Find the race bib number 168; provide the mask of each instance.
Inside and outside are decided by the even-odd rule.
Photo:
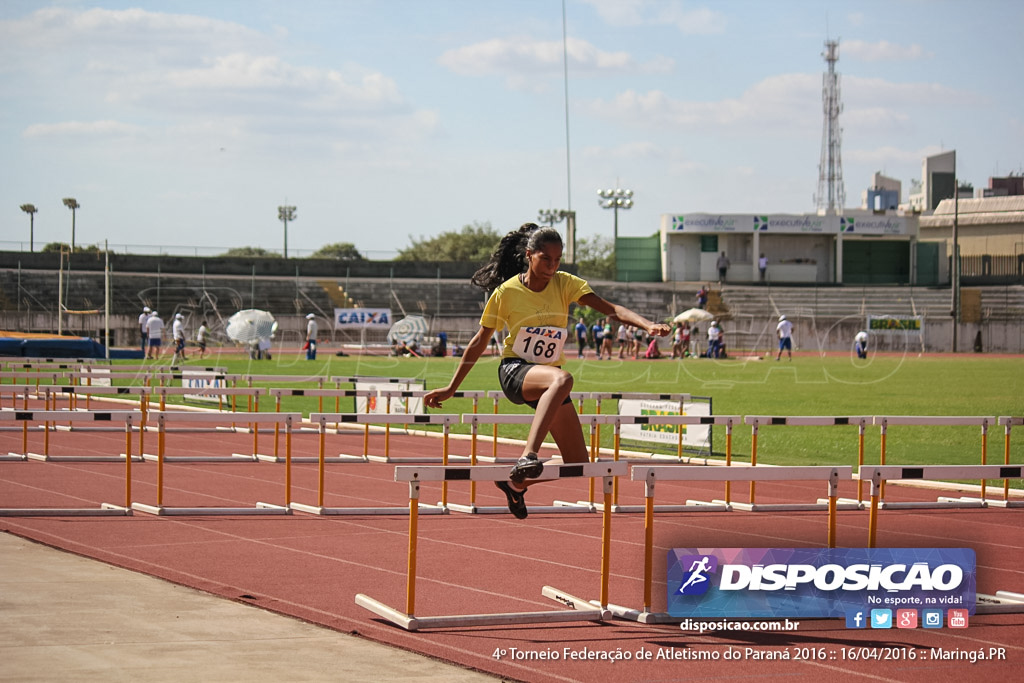
[[[566,336],[565,330],[557,327],[542,327],[524,326],[518,330],[513,348],[517,356],[535,364],[547,364],[556,362],[560,360]]]

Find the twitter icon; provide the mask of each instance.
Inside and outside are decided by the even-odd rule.
[[[889,609],[871,609],[871,627],[877,629],[887,629],[892,628],[892,611]]]

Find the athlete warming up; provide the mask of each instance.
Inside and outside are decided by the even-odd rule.
[[[428,392],[425,397],[426,406],[438,408],[455,393],[487,346],[496,329],[508,328],[498,372],[500,385],[506,397],[514,403],[530,405],[536,410],[521,457],[510,471],[509,480],[495,483],[506,495],[510,511],[520,520],[528,516],[524,495],[529,485],[537,483],[543,472],[543,464],[536,455],[549,432],[558,448],[563,462],[574,463],[588,461],[588,451],[577,412],[570,396],[573,385],[573,377],[561,367],[564,361],[563,348],[568,332],[568,315],[570,304],[579,303],[657,336],[668,336],[670,329],[668,325],[653,322],[620,305],[609,302],[595,294],[587,282],[573,275],[558,270],[563,250],[562,238],[556,230],[529,223],[503,237],[488,263],[473,274],[472,283],[491,293],[480,320],[480,327],[466,349],[448,386]]]

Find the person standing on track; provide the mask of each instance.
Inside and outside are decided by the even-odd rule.
[[[546,436],[550,433],[559,449],[562,462],[586,462],[589,455],[575,406],[570,397],[574,378],[560,366],[564,363],[563,349],[567,333],[569,305],[575,302],[639,327],[654,335],[665,336],[670,332],[667,325],[653,322],[620,305],[609,302],[595,294],[587,282],[573,275],[558,270],[563,250],[563,240],[556,230],[528,223],[503,238],[488,263],[475,273],[471,281],[491,294],[481,317],[479,329],[467,346],[450,383],[445,387],[430,391],[423,397],[427,407],[440,408],[445,400],[452,397],[485,349],[495,329],[508,328],[498,372],[500,385],[507,398],[514,403],[531,405],[536,412],[521,456],[510,472],[508,481],[496,481],[496,485],[506,496],[510,511],[519,519],[527,518],[524,492],[543,474],[543,464],[537,455]]]

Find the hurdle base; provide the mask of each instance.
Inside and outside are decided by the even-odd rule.
[[[462,628],[480,626],[500,626],[557,623],[581,621],[603,621],[611,619],[611,611],[596,607],[572,597],[573,602],[579,601],[582,608],[569,610],[555,611],[457,615],[418,617],[406,614],[384,604],[364,594],[356,594],[355,599],[356,604],[409,631],[416,631],[429,628]],[[557,592],[549,587],[545,587],[545,591]]]
[[[698,511],[727,512],[731,509],[729,505],[723,504],[688,500],[685,504],[675,505],[671,504],[654,506],[654,512],[693,512]],[[647,510],[645,505],[613,505],[610,510],[614,513],[643,513]],[[595,503],[591,504],[581,501],[580,505],[587,504],[591,505],[594,512],[604,512],[604,503]]]
[[[330,463],[367,462],[366,456],[361,456],[340,454],[337,456],[325,457],[323,462]],[[291,461],[294,464],[312,464],[319,463],[319,457],[311,456],[292,456]],[[280,463],[286,462],[286,458],[282,456],[267,455],[257,454],[256,459],[263,462]]]
[[[878,505],[879,510],[890,509],[894,510],[905,509],[948,509],[971,508],[980,508],[985,506],[979,502],[966,502],[960,499],[940,499],[933,502],[924,501],[904,502],[892,502],[880,501]]]
[[[986,507],[990,504],[988,500],[982,498],[965,496],[963,497],[939,497],[937,502],[950,503],[962,503],[970,507]]]
[[[864,508],[864,504],[852,499],[836,499],[836,510],[859,510]],[[827,511],[829,500],[826,498],[819,498],[817,502]]]
[[[977,594],[976,599],[976,613],[983,614],[1024,613],[1024,594],[1014,593],[1006,591],[997,591],[995,595]]]
[[[581,511],[582,512],[594,512],[604,508],[599,508],[598,504],[588,501],[578,501],[574,503],[569,501],[556,500],[552,502],[554,506],[564,509],[564,511],[569,512]]]
[[[255,460],[251,454],[233,454],[230,456],[200,456],[164,455],[164,463],[237,463],[254,462]],[[141,457],[144,461],[155,462],[159,461],[159,456],[154,454],[144,453]]]
[[[23,461],[27,460],[27,455],[23,454],[18,454],[10,451],[7,455],[0,455],[0,462],[6,462]]]
[[[732,509],[749,512],[760,512],[764,511],[773,512],[796,511],[827,511],[828,507],[827,504],[765,504],[747,503],[731,502]],[[716,499],[715,503],[725,503]]]
[[[41,454],[30,452],[25,455],[25,459],[46,462],[107,462],[124,463],[126,455],[122,453],[116,456],[84,455],[78,456]],[[140,462],[143,460],[142,456],[132,455],[133,462]]]
[[[325,516],[360,515],[378,516],[389,515],[409,515],[408,507],[370,507],[360,508],[356,507],[350,508],[316,506],[293,502],[289,504],[291,509],[310,514]],[[418,507],[418,515],[429,515],[448,514],[448,509],[443,507],[429,505],[420,503]]]
[[[625,620],[646,624],[658,624],[681,623],[682,619],[678,617],[674,617],[666,613],[659,613],[642,611],[609,603],[607,606],[613,617]],[[590,601],[596,605],[596,601]]]
[[[1024,501],[1016,501],[997,499],[988,499],[987,503],[989,507],[1012,508],[1024,507]]]
[[[23,509],[15,508],[0,508],[0,517],[64,517],[131,516],[132,512],[128,508],[106,504],[98,508],[27,508]]]
[[[507,506],[489,506],[463,505],[448,503],[447,507],[458,512],[466,512],[472,514],[511,514]],[[579,513],[583,512],[590,513],[590,509],[574,505],[570,506],[564,506],[558,505],[556,500],[556,504],[548,506],[528,506],[528,510],[529,514]]]
[[[286,507],[264,503],[257,503],[255,507],[249,508],[196,507],[195,508],[158,506],[132,502],[131,509],[159,516],[237,516],[268,515],[284,515],[291,514],[291,510]]]

